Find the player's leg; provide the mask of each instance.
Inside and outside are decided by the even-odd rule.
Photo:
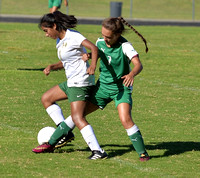
[[[46,111],[57,126],[62,122],[66,119],[65,118],[63,115],[61,108],[55,102],[57,101],[64,100],[68,98],[66,93],[64,91],[65,85],[66,87],[66,82],[62,82],[64,83],[57,85],[50,89],[46,92],[43,95],[41,100],[43,104],[44,108],[45,106]],[[59,141],[56,145],[55,147],[57,148],[61,147],[65,145],[73,140],[74,140],[74,135],[72,132],[68,132],[65,134],[63,134]],[[36,151],[38,151],[37,149]]]
[[[53,146],[59,142],[61,138],[69,132],[75,127],[75,123],[73,121],[71,116],[70,116],[63,122],[62,122],[53,134],[49,141],[49,144]],[[76,88],[70,88],[66,87],[66,92],[69,93],[70,98],[68,99],[71,101],[76,101],[77,99],[76,97],[79,96],[83,97],[82,100],[84,101],[85,99],[84,97],[86,96],[85,93],[85,91],[80,90]],[[90,102],[85,103],[87,104],[85,114],[83,111],[84,115],[87,114],[88,114],[98,109],[98,106],[95,105]],[[34,150],[33,148],[33,152],[39,152],[38,149],[41,149],[39,148],[37,149],[37,146]],[[89,123],[85,122],[85,125],[81,126],[83,127],[87,125]],[[84,129],[82,132],[83,132],[83,136],[85,131],[86,130],[87,133],[87,129]],[[79,100],[82,98],[78,97],[78,100]],[[74,113],[77,113],[76,112],[74,109]],[[74,114],[74,118],[75,117],[77,116]],[[89,93],[86,93],[88,95]],[[75,97],[71,97],[74,96],[76,96]],[[43,150],[40,151],[43,152]],[[94,94],[93,92],[93,94],[92,97]],[[79,128],[81,127],[80,125]],[[91,91],[90,93],[91,94]]]
[[[74,140],[73,134],[72,131],[75,127],[75,124],[72,119],[71,115],[69,116],[61,123],[61,127],[59,127],[57,128],[55,133],[53,135],[55,136],[51,137],[54,139],[49,139],[52,141],[49,141],[53,144],[57,143],[55,147],[57,148],[65,146],[69,141]],[[87,104],[86,109],[87,107],[85,114],[86,115],[93,112],[99,108],[99,107],[95,105],[88,101],[87,100]],[[62,129],[61,129],[62,128],[66,128],[64,130]]]
[[[91,150],[94,154],[94,152],[97,153],[94,157],[93,153],[90,158],[91,159],[101,159],[107,157],[107,155],[101,148],[94,133],[92,126],[89,124],[85,118],[85,112],[87,104],[87,102],[85,101],[74,101],[76,102],[71,102],[71,115],[74,122],[76,126],[77,126],[81,133],[84,139]]]
[[[135,124],[132,119],[131,114],[131,106],[127,103],[120,103],[117,107],[120,119],[123,126],[126,130],[129,137],[136,151],[139,155],[141,161],[145,161],[149,160],[149,156],[145,148],[144,142],[140,131],[138,127]]]
[[[57,126],[63,121],[65,120],[65,119],[62,112],[61,108],[56,104],[56,101],[64,100],[68,98],[66,94],[59,86],[60,85],[56,85],[44,93],[41,99],[41,101],[44,107],[49,115]]]
[[[57,127],[55,131],[49,141],[49,142],[51,145],[55,145],[55,148],[59,148],[65,146],[66,144],[72,140],[74,140],[74,136],[72,132],[72,131],[75,127],[75,124],[72,119],[71,115],[70,115],[64,121],[60,123],[59,127]],[[88,114],[98,109],[98,106],[95,105],[89,102],[87,102],[87,108],[90,108],[85,112]]]
[[[50,13],[52,13],[58,10],[58,7],[57,6],[53,6],[50,10]]]
[[[72,118],[71,116],[66,119],[65,122],[62,122],[51,137],[49,141],[49,145],[43,145],[48,148],[46,149],[51,151],[53,146],[57,143],[64,134],[66,134],[71,131],[74,127],[75,126],[73,121],[74,120],[82,135],[88,145],[92,151],[92,155],[88,158],[91,159],[104,159],[108,156],[107,155],[100,147],[97,140],[93,130],[91,126],[85,119],[84,115],[87,113],[88,114],[93,111],[98,109],[99,108],[91,103],[86,103],[85,99],[86,94],[84,93],[80,93],[83,91],[77,91],[80,89],[74,88],[69,88],[68,92],[70,93],[70,97],[69,100],[74,102],[71,102],[71,110]],[[41,150],[40,147],[35,147],[37,148],[32,151],[39,153],[37,152],[44,152],[44,150]],[[81,96],[78,101],[75,100],[77,100],[76,96]],[[86,104],[89,108],[86,112]],[[74,96],[76,97],[71,97]],[[42,151],[37,151],[40,150]],[[73,116],[73,120],[72,119]]]
[[[53,3],[54,0],[48,0],[48,4],[49,12],[52,13]]]
[[[99,106],[97,105],[95,95],[96,95],[95,90],[93,87],[92,90],[93,88],[92,93],[90,91],[90,95],[89,99],[87,99],[84,115],[85,116],[97,110],[98,108],[99,110]],[[62,124],[64,125],[68,125],[66,126],[68,127],[72,130],[74,129],[75,125],[75,124],[72,119],[71,115],[69,116],[68,116]],[[78,94],[79,96],[80,94],[84,97],[82,99],[83,101],[85,100],[84,95],[86,94],[82,93],[84,94],[81,94],[82,91],[77,91],[77,94],[72,94],[70,95],[76,95]],[[67,90],[66,88],[65,90],[70,92],[71,93],[71,91],[75,91],[77,89],[68,89],[66,86]],[[74,101],[78,100],[75,97],[73,100],[73,98],[69,100]],[[93,104],[94,103],[96,104]]]
[[[62,0],[54,0],[53,3],[51,10],[50,8],[50,13],[52,13],[58,10],[61,6]]]
[[[57,85],[53,87],[47,91],[42,95],[41,101],[45,109],[46,109],[51,105],[55,103],[57,101],[64,100],[68,98],[66,93],[58,86],[60,85]]]
[[[66,143],[71,142],[69,141],[74,140],[74,136],[72,132],[75,126],[75,124],[72,119],[71,114],[65,121],[61,122],[59,126],[58,126],[53,134],[50,139],[48,144],[46,144],[42,145],[42,149],[40,145],[32,150],[32,151],[36,153],[40,153],[49,152],[53,151],[55,148],[59,148],[66,145]],[[86,111],[87,113],[88,114],[98,109],[98,106],[95,105],[89,102],[87,102],[87,107],[90,108]]]
[[[149,159],[149,157],[146,151],[143,139],[141,133],[139,129],[133,121],[132,118],[131,114],[132,104],[132,89],[130,88],[124,87],[124,90],[118,92],[114,97],[115,105],[117,108],[120,120],[123,126],[126,130],[129,137],[137,153],[139,154],[141,162]]]
[[[92,151],[95,150],[102,151],[99,145],[93,130],[91,126],[87,121],[84,116],[85,109],[86,105],[86,101],[76,101],[71,103],[71,115],[76,126],[77,126],[81,133],[84,139]]]

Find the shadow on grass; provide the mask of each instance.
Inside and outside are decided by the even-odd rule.
[[[42,71],[46,68],[36,68],[38,69],[32,68],[17,68],[17,70],[21,70],[30,71]]]
[[[183,154],[182,153],[190,151],[200,151],[200,142],[185,142],[179,141],[177,142],[162,142],[154,143],[147,145],[146,146],[147,151],[150,150],[166,150],[163,155],[151,156],[150,154],[151,158],[169,157],[168,156]],[[110,158],[117,156],[120,156],[126,153],[133,151],[134,149],[132,145],[126,145],[108,144],[104,144],[106,145],[101,145],[102,149],[103,147],[109,155],[109,159]],[[66,153],[78,151],[90,151],[89,148],[81,149],[77,149],[69,148],[67,149],[67,146],[70,146],[72,145],[68,145],[65,147],[61,148],[55,151],[57,153]],[[109,148],[106,148],[107,147]]]
[[[188,142],[178,141],[176,142],[166,142],[152,143],[152,145],[146,145],[146,149],[149,150],[166,150],[163,155],[152,156],[152,158],[165,157],[171,156],[173,155],[177,155],[190,151],[200,151],[200,142],[194,142],[190,141]]]

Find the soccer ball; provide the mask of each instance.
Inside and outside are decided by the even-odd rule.
[[[41,145],[49,141],[50,138],[56,129],[54,127],[50,127],[49,126],[42,128],[38,133],[37,139],[39,144],[40,145]]]

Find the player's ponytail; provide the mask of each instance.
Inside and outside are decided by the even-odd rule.
[[[148,49],[146,39],[133,27],[125,20],[124,19],[123,17],[111,17],[106,19],[102,22],[102,26],[111,31],[115,34],[119,34],[118,33],[122,34],[125,30],[124,25],[122,24],[124,24],[130,28],[142,39],[145,44],[146,50],[144,51],[148,52]]]
[[[38,25],[41,30],[42,25],[43,27],[52,28],[53,28],[54,24],[56,24],[56,30],[60,32],[60,31],[65,30],[65,32],[68,28],[72,28],[76,27],[77,21],[77,19],[72,15],[66,15],[62,13],[59,11],[54,11],[56,12],[45,14],[41,19],[39,25]]]
[[[142,39],[145,44],[146,50],[145,50],[147,54],[148,50],[147,43],[145,38],[132,26],[122,17],[118,17],[119,20],[124,24],[130,28]]]

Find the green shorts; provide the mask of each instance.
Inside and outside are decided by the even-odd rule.
[[[67,85],[67,81],[64,82],[60,84],[59,85],[60,89],[63,91],[64,91],[68,98],[70,103],[76,101],[84,101],[89,99],[91,92],[92,86],[82,87],[68,87]]]
[[[93,87],[91,95],[89,99],[89,101],[96,105],[97,105],[102,109],[109,103],[110,103],[113,99],[115,103],[115,107],[116,107],[121,103],[127,103],[131,105],[132,108],[132,88],[123,86],[117,90],[111,90],[107,88],[105,88],[103,84],[100,84],[99,80],[95,86],[96,87]]]
[[[56,7],[60,8],[62,3],[62,0],[49,0],[48,3],[48,7],[51,8],[54,6],[56,6]]]

